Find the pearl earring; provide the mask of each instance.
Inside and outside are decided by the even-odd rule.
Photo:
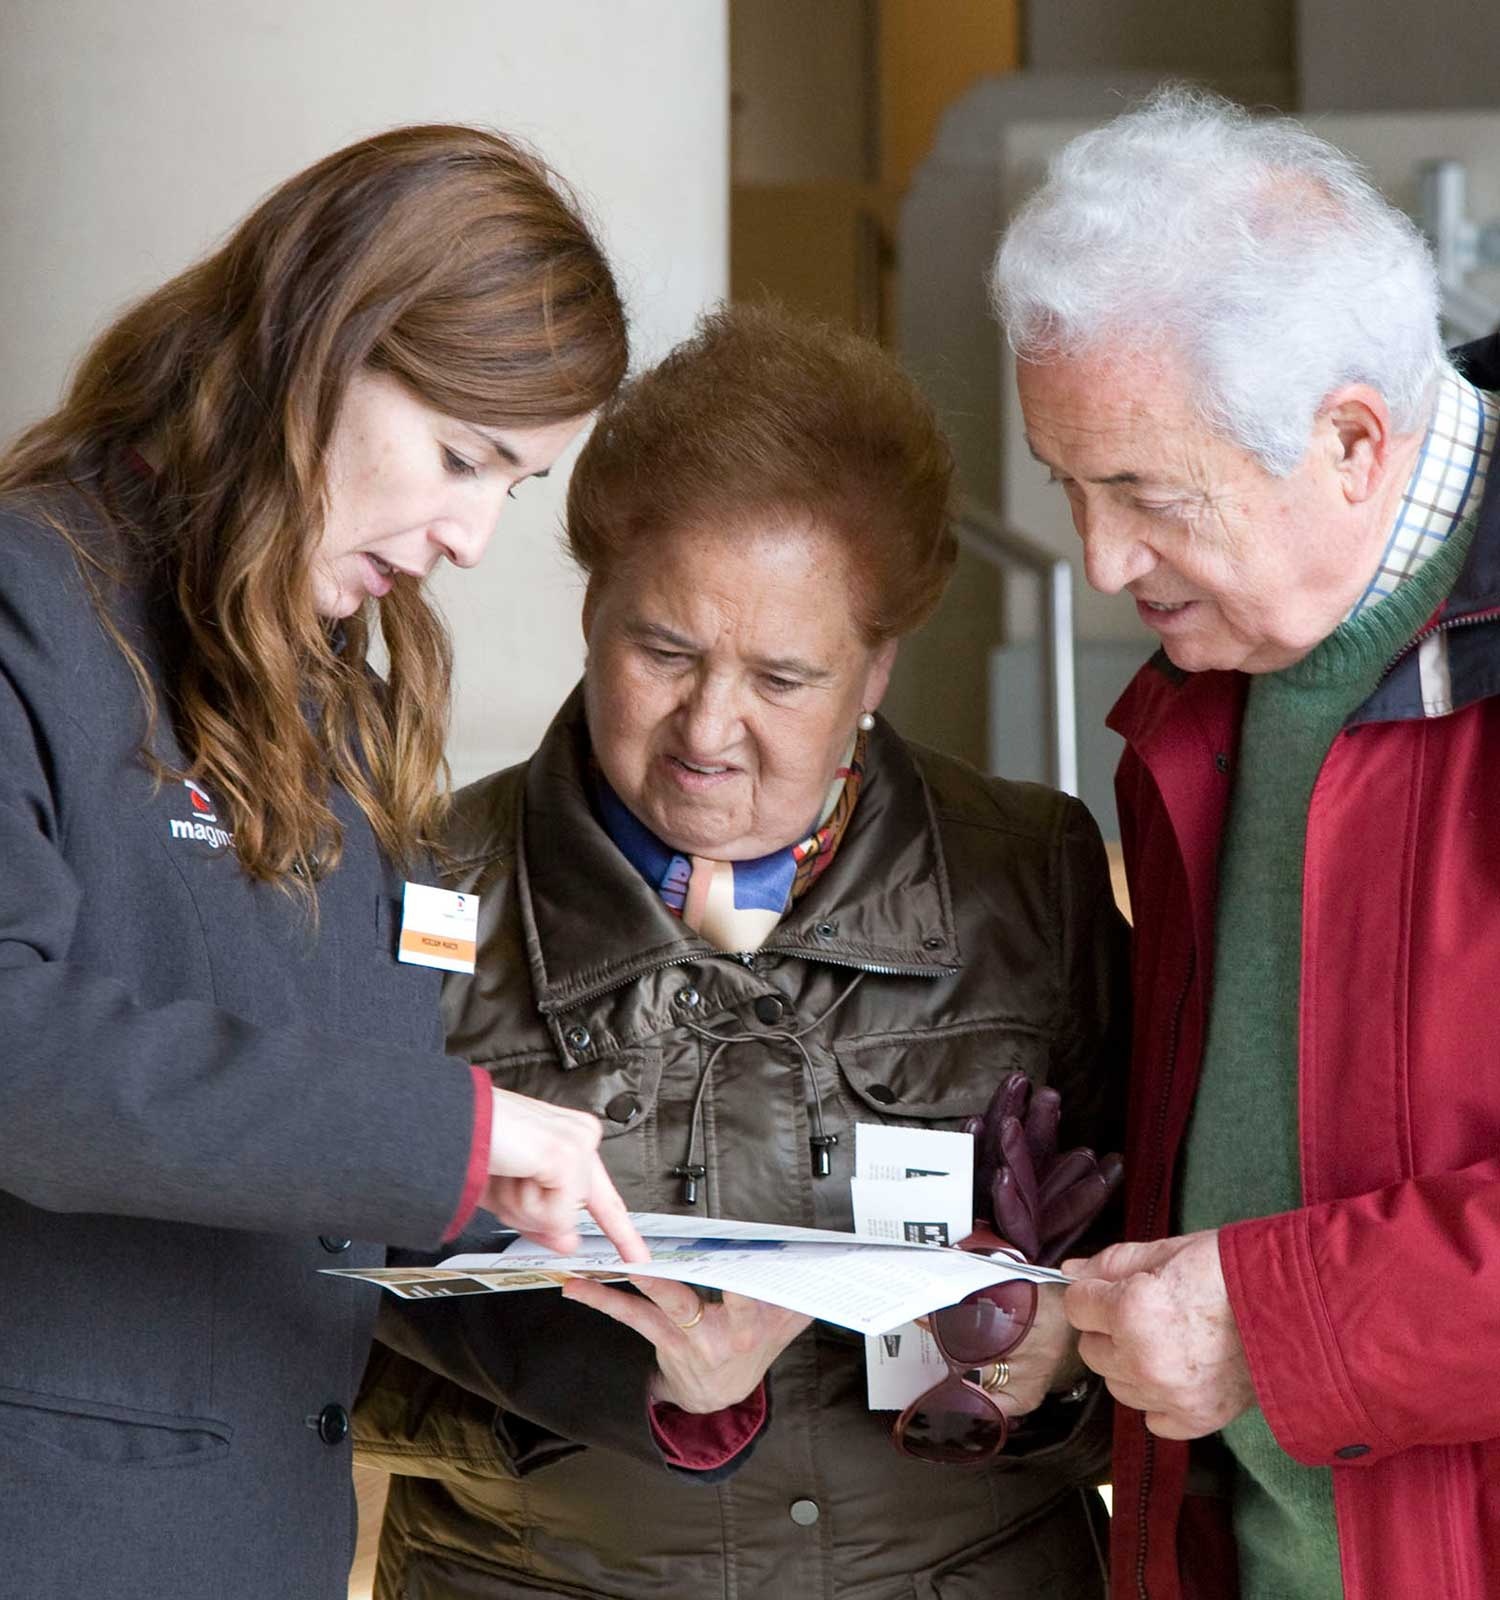
[[[862,713],[858,719],[857,725],[860,730],[866,732],[872,731],[875,726],[875,716],[870,712],[867,711]]]

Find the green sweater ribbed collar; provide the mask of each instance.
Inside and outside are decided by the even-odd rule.
[[[1343,623],[1304,658],[1273,676],[1294,689],[1308,691],[1331,689],[1350,680],[1376,674],[1396,658],[1451,591],[1474,538],[1478,518],[1471,516],[1457,526],[1442,546],[1410,579],[1400,585],[1393,593]]]

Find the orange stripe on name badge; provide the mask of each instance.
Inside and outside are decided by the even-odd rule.
[[[439,957],[445,960],[465,963],[472,969],[476,956],[476,941],[456,939],[408,927],[403,929],[400,941],[400,949],[403,955],[414,956]]]

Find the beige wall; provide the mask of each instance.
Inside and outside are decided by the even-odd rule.
[[[407,0],[133,0],[22,0],[0,7],[0,290],[7,313],[0,321],[0,435],[52,405],[71,359],[116,308],[204,251],[266,188],[349,138],[407,120],[476,120],[531,139],[582,192],[596,214],[632,307],[638,355],[660,354],[727,285],[727,21],[725,0],[446,0],[422,7]],[[460,780],[518,758],[533,744],[581,664],[577,586],[555,544],[564,475],[524,487],[480,570],[438,583],[454,626],[460,679],[452,755]]]

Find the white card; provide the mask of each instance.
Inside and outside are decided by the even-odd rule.
[[[866,1352],[868,1409],[900,1411],[948,1376],[949,1369],[926,1328],[912,1321],[883,1334],[865,1337]]]
[[[865,1236],[897,1242],[955,1246],[972,1231],[972,1197],[969,1183],[942,1176],[903,1180],[855,1177],[851,1179],[851,1194],[856,1231]]]
[[[968,1191],[972,1184],[974,1138],[970,1134],[889,1124],[856,1124],[856,1174],[863,1178],[898,1180],[950,1176]]]
[[[470,975],[475,971],[479,896],[407,881],[404,886],[402,923],[398,948],[399,961]]]
[[[901,1242],[955,1245],[972,1230],[973,1137],[969,1134],[894,1125],[856,1124],[856,1175],[850,1180],[855,1227],[860,1233]],[[901,1410],[947,1376],[948,1368],[926,1329],[913,1321],[880,1335],[866,1336],[867,1403],[870,1410]]]

